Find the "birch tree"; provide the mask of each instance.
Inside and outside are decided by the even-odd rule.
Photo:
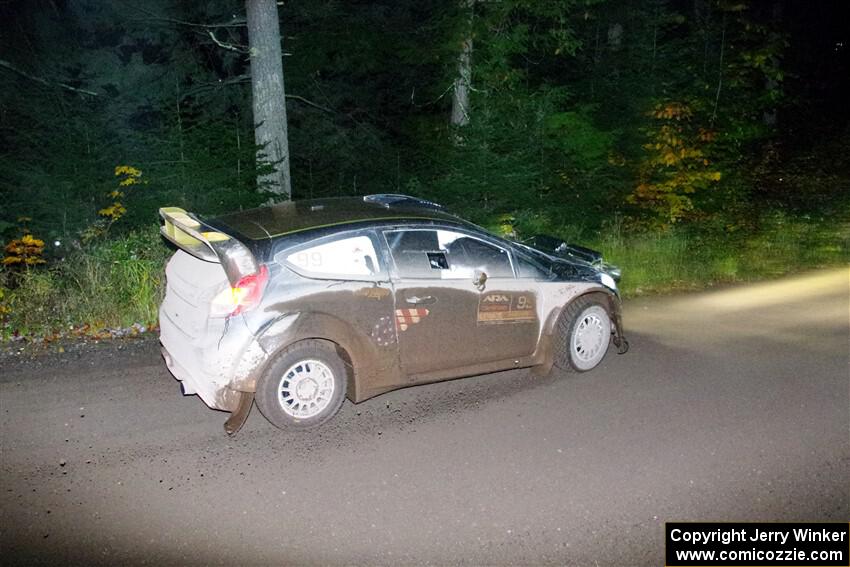
[[[467,23],[458,60],[457,76],[454,81],[452,100],[451,125],[461,127],[469,123],[469,99],[471,87],[471,61],[473,48],[472,25],[473,8],[475,0],[460,0],[462,9],[466,12]]]
[[[251,71],[252,103],[256,144],[259,148],[257,157],[258,173],[258,188],[278,195],[288,201],[291,197],[290,160],[288,139],[284,81],[282,62],[281,39],[276,0],[246,0],[246,7]]]

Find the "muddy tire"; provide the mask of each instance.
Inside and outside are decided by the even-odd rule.
[[[256,403],[262,414],[275,426],[282,429],[306,429],[321,425],[333,417],[339,410],[346,396],[347,378],[346,366],[333,343],[319,340],[306,340],[294,344],[282,350],[268,366],[258,382],[256,396]]]
[[[611,340],[612,326],[610,314],[605,301],[590,296],[578,298],[567,306],[561,314],[556,325],[556,331],[554,339],[554,366],[563,371],[570,372],[586,372],[598,366],[605,357]]]

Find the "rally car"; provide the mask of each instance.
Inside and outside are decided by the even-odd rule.
[[[589,371],[601,363],[612,340],[622,353],[627,347],[622,326],[617,271],[604,263],[597,252],[540,236],[525,244],[500,238],[447,212],[441,205],[404,195],[381,194],[362,197],[295,201],[204,219],[175,207],[160,209],[163,236],[178,248],[166,267],[167,289],[160,310],[161,349],[168,369],[180,381],[184,395],[197,394],[210,408],[232,412],[224,427],[230,435],[242,426],[255,400],[264,417],[279,428],[309,428],[332,418],[347,398],[356,403],[397,388],[514,368],[533,367],[538,371]]]

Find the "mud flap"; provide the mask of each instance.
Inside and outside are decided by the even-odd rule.
[[[613,341],[614,345],[618,348],[618,356],[628,352],[630,346],[628,341],[624,335],[623,331],[622,314],[619,308],[614,311],[615,327]],[[612,309],[614,306],[612,301],[612,303]]]
[[[618,349],[618,354],[621,355],[627,353],[630,347],[628,340],[623,337],[619,335],[615,335],[613,339],[613,343]]]
[[[240,392],[239,400],[236,409],[231,414],[229,418],[224,424],[224,428],[227,435],[232,436],[240,430],[246,421],[253,405],[254,397],[254,392]]]
[[[536,376],[547,377],[551,372],[554,365],[554,359],[552,353],[553,348],[552,341],[552,335],[544,335],[541,337],[539,350],[543,353],[543,363],[532,367],[531,372]]]

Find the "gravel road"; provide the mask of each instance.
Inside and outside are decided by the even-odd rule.
[[[255,409],[242,432],[231,439],[221,429],[227,415],[207,409],[196,396],[182,397],[151,339],[71,348],[65,352],[0,356],[0,515],[0,556],[4,565],[41,563],[130,564],[455,564],[662,565],[664,521],[848,521],[850,511],[850,272],[841,269],[707,292],[634,300],[626,304],[625,320],[633,349],[625,356],[610,354],[599,370],[579,376],[536,377],[525,371],[505,372],[397,391],[357,405],[347,403],[332,423],[304,434],[274,430]]]

